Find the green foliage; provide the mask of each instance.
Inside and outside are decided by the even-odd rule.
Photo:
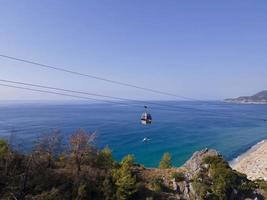
[[[213,199],[224,200],[229,199],[232,194],[234,189],[243,194],[249,193],[256,188],[255,184],[247,179],[245,175],[234,171],[230,168],[227,162],[220,156],[208,156],[203,160],[203,164],[208,164],[209,166],[208,171],[204,171],[197,176],[194,180],[194,186],[196,191],[201,195],[203,199],[207,199],[207,194],[212,193]]]
[[[122,166],[126,166],[130,167],[134,165],[134,163],[135,159],[133,155],[132,156],[131,154],[126,156],[122,159],[121,164]]]
[[[112,174],[113,178],[113,181],[116,187],[116,196],[118,200],[126,200],[130,199],[137,189],[137,183],[136,178],[133,174],[131,170],[131,166],[132,168],[134,161],[134,157],[131,155],[127,155],[129,156],[124,157],[119,168],[118,169],[114,169]]]
[[[164,190],[164,186],[163,181],[161,178],[157,177],[153,179],[152,182],[152,187],[155,192],[162,192]]]
[[[227,200],[231,193],[233,189],[238,188],[240,183],[239,177],[235,172],[231,170],[227,163],[221,158],[217,158],[219,159],[214,160],[211,164],[210,170],[213,182],[212,189],[214,193],[218,196],[220,200]]]
[[[7,154],[9,150],[9,149],[8,145],[6,141],[2,139],[0,139],[0,158],[2,158],[7,155]]]
[[[83,183],[79,185],[78,192],[76,199],[77,200],[84,200],[88,199],[87,186],[87,184],[85,183]]]
[[[257,187],[257,188],[261,189],[264,193],[264,198],[267,199],[267,182],[263,180],[256,180],[255,183]]]
[[[204,164],[208,164],[214,166],[219,165],[224,167],[229,168],[229,166],[227,162],[225,161],[224,160],[221,156],[208,156],[204,158],[203,162]]]
[[[116,176],[116,180],[115,184],[117,187],[117,198],[120,200],[125,200],[130,198],[136,191],[136,177],[131,174],[127,169],[123,168],[119,170],[115,176]]]
[[[102,188],[104,197],[104,200],[116,200],[116,187],[114,182],[113,181],[112,176],[107,176],[104,181],[103,184]]]
[[[183,173],[181,172],[173,172],[171,176],[171,177],[175,179],[176,182],[180,182],[185,180],[185,177]]]
[[[161,169],[167,169],[172,167],[171,156],[167,151],[166,154],[165,152],[160,162],[159,167]]]
[[[112,152],[110,148],[108,147],[106,147],[102,150],[101,150],[97,156],[97,161],[96,159],[97,166],[105,168],[112,168],[113,164],[114,166],[114,161],[112,156]]]
[[[196,179],[194,179],[192,183],[194,189],[196,193],[201,199],[202,200],[206,200],[207,198],[207,197],[209,190],[209,185],[203,184],[204,183]]]
[[[173,170],[158,170],[146,169],[135,163],[134,155],[126,155],[119,164],[113,160],[111,150],[107,147],[98,152],[92,145],[88,145],[93,139],[85,133],[78,133],[70,142],[72,146],[70,154],[50,156],[53,164],[51,167],[43,164],[45,159],[44,154],[38,153],[23,155],[11,150],[5,141],[0,139],[0,157],[4,155],[4,159],[0,159],[0,199],[14,199],[53,200],[70,199],[81,200],[85,199],[104,200],[116,200],[149,199],[167,199],[166,196],[180,195],[178,191],[174,191],[168,187],[169,183],[165,183],[160,177],[160,173],[168,181],[169,173]],[[267,191],[267,183],[263,181],[259,181],[255,183],[247,180],[246,176],[232,170],[227,163],[220,156],[211,156],[204,159],[198,174],[194,178],[191,182],[196,194],[195,197],[190,196],[191,199],[215,200],[234,199],[239,199],[232,196],[235,188],[239,195],[250,194],[257,188]],[[171,157],[169,153],[165,153],[160,164],[160,168],[166,169],[171,167]],[[185,180],[185,174],[179,172],[175,172],[170,175],[178,182]],[[73,163],[80,169],[79,173],[73,173],[74,169]],[[151,176],[155,178],[151,180]]]

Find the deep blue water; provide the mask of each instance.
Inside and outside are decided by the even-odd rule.
[[[167,151],[171,153],[173,159],[173,163],[177,166],[181,165],[191,156],[194,151],[207,147],[216,149],[223,154],[226,159],[231,160],[249,148],[256,143],[267,138],[267,123],[253,118],[267,118],[267,105],[246,105],[226,104],[222,102],[156,102],[169,106],[165,108],[157,106],[153,106],[150,111],[153,117],[153,123],[149,126],[144,126],[140,124],[140,116],[143,110],[141,106],[137,107],[111,104],[44,104],[46,103],[38,104],[12,104],[0,103],[0,137],[9,138],[12,131],[12,140],[19,144],[19,148],[25,149],[29,148],[38,135],[49,132],[53,129],[60,129],[66,140],[73,131],[79,128],[83,128],[90,132],[97,131],[97,136],[96,145],[101,148],[107,145],[113,150],[114,157],[118,160],[127,154],[134,154],[137,161],[148,167],[153,167],[157,166],[163,153]],[[151,139],[149,143],[142,143],[143,137],[147,137]],[[174,108],[175,106],[186,107],[191,109]],[[199,109],[194,110],[190,108]]]

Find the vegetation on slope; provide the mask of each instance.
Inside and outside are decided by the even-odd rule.
[[[196,176],[193,181],[194,187],[203,199],[216,199],[220,200],[235,199],[243,199],[246,197],[254,197],[253,191],[257,189],[256,185],[254,182],[247,180],[246,176],[237,172],[232,170],[229,166],[227,162],[223,160],[222,156],[208,156],[203,160],[203,164],[209,167],[203,168]]]
[[[170,154],[165,153],[160,163],[160,169],[147,169],[135,163],[133,155],[128,155],[123,158],[121,162],[117,162],[113,159],[111,150],[107,147],[101,150],[96,149],[94,146],[95,135],[81,129],[72,134],[69,140],[68,147],[64,150],[60,134],[56,131],[41,138],[37,142],[32,152],[26,155],[15,151],[6,141],[0,139],[0,199],[7,200],[11,199],[16,200],[60,200],[64,199],[85,200],[126,200],[185,199],[214,199],[214,200],[254,198],[263,199],[261,195],[266,187],[265,182],[251,182],[243,175],[233,171],[223,159],[219,156],[206,156],[206,153],[200,156],[201,163],[198,166],[198,161],[191,159],[191,164],[185,167],[177,168],[172,167]],[[193,166],[198,170],[193,172],[189,166]]]

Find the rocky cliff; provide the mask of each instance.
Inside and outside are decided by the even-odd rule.
[[[263,195],[263,191],[260,190],[254,182],[248,180],[244,175],[232,170],[229,166],[227,162],[224,161],[222,157],[217,151],[209,149],[204,149],[193,154],[193,155],[182,167],[167,169],[144,169],[137,168],[136,170],[138,179],[142,181],[143,185],[142,184],[143,189],[140,190],[139,195],[135,198],[140,198],[146,196],[146,199],[166,199],[173,200],[177,199],[194,200],[216,199],[220,200],[225,199],[225,200],[264,199]],[[144,195],[143,191],[146,191]]]

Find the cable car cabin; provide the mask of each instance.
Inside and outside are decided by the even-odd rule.
[[[141,123],[145,125],[153,123],[152,122],[152,117],[149,113],[145,112],[144,112],[141,117]]]

